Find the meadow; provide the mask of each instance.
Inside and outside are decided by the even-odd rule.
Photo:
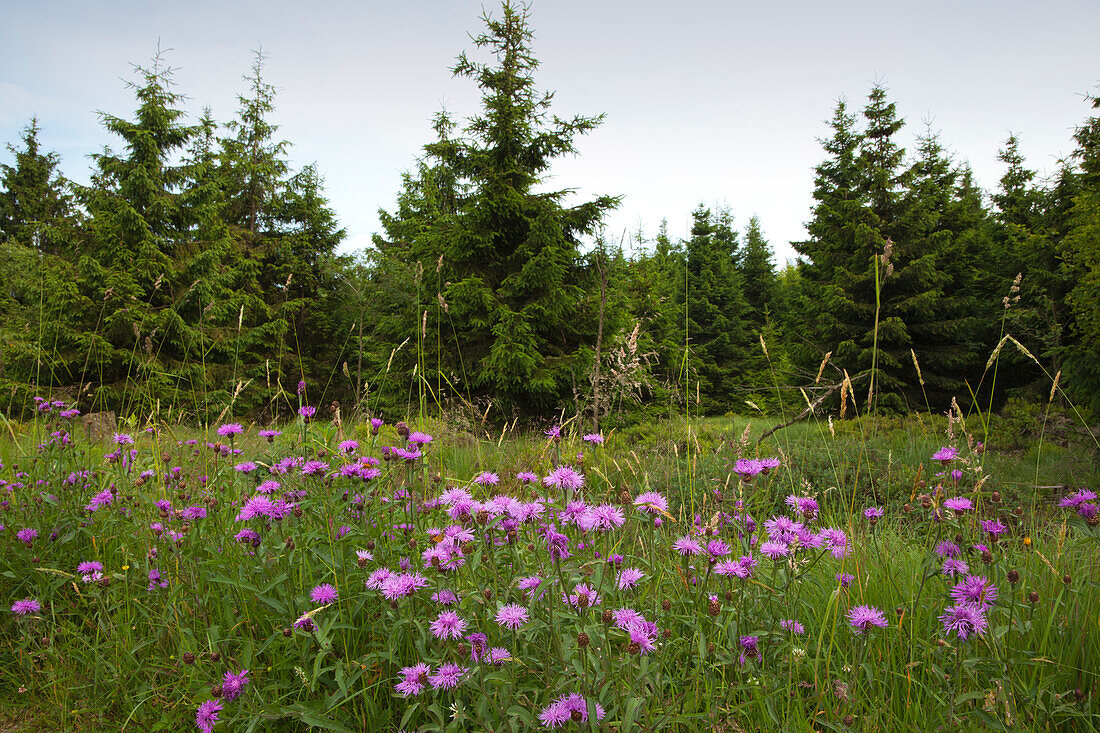
[[[648,730],[712,731],[1095,730],[1100,727],[1100,553],[1095,446],[1044,437],[1019,449],[998,447],[1008,427],[960,415],[808,421],[762,437],[772,422],[738,417],[662,421],[598,433],[570,420],[532,430],[460,427],[448,419],[333,423],[302,397],[297,421],[272,427],[226,419],[198,429],[155,419],[123,421],[100,442],[89,439],[69,405],[41,400],[33,421],[4,421],[0,473],[0,726],[5,730],[393,731]]]

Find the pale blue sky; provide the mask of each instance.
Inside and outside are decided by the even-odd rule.
[[[781,260],[793,254],[786,242],[802,238],[812,202],[812,168],[823,156],[818,142],[839,96],[860,108],[872,81],[882,80],[908,124],[901,137],[906,144],[929,121],[947,147],[972,165],[982,186],[993,188],[1002,171],[995,154],[1011,130],[1018,134],[1031,167],[1052,173],[1060,156],[1071,154],[1073,129],[1092,112],[1082,97],[1100,83],[1100,3],[1065,0],[1046,2],[767,2],[534,0],[531,10],[540,88],[556,91],[554,111],[561,116],[606,113],[606,124],[579,142],[580,157],[558,162],[551,186],[577,188],[581,195],[624,194],[623,207],[607,221],[612,239],[640,227],[651,237],[664,216],[674,237],[685,235],[696,203],[729,204],[740,228],[755,212]],[[61,152],[66,175],[86,182],[90,165],[85,155],[117,143],[99,125],[97,110],[130,118],[133,108],[131,63],[147,64],[160,40],[191,113],[208,104],[219,122],[233,118],[253,49],[261,44],[269,56],[265,78],[280,89],[274,117],[297,165],[315,161],[326,180],[327,194],[355,248],[378,230],[377,208],[392,206],[401,176],[431,137],[430,119],[443,103],[458,117],[477,112],[477,93],[469,80],[452,79],[448,70],[458,52],[472,47],[466,33],[479,31],[482,8],[499,13],[498,5],[460,0],[265,2],[161,2],[0,0],[0,141],[13,143],[31,115],[39,116],[45,147]]]

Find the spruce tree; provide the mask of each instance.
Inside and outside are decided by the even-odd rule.
[[[39,138],[41,130],[35,117],[24,129],[21,137],[22,149],[9,144],[8,149],[14,157],[14,166],[0,164],[0,240],[9,239],[45,252],[56,254],[70,251],[75,227],[75,214],[67,183],[59,174],[60,157],[56,152],[42,153]]]
[[[382,216],[387,235],[377,241],[383,251],[416,269],[418,287],[440,306],[420,306],[410,337],[420,334],[419,363],[437,374],[425,381],[446,382],[471,396],[492,395],[507,407],[526,412],[549,410],[586,378],[585,348],[595,340],[595,313],[581,312],[591,280],[578,251],[581,237],[593,234],[605,213],[617,205],[618,198],[606,197],[567,207],[568,190],[536,191],[556,158],[577,152],[573,141],[596,127],[602,118],[577,116],[567,120],[548,115],[553,95],[537,92],[533,77],[539,64],[532,52],[528,10],[506,2],[499,20],[485,15],[486,32],[473,39],[476,46],[492,53],[493,63],[481,63],[462,53],[452,71],[456,76],[473,80],[481,92],[482,113],[468,120],[460,137],[450,137],[443,127],[438,142],[425,146],[423,171],[440,171],[438,180],[408,179],[396,217]],[[445,200],[413,206],[419,186],[449,194]],[[428,332],[436,334],[436,345],[423,343]],[[406,218],[400,218],[402,203],[408,207]]]
[[[769,244],[764,237],[758,217],[753,216],[746,227],[741,270],[746,301],[749,308],[749,319],[755,332],[763,328],[767,320],[767,314],[772,308],[776,277],[773,253]]]

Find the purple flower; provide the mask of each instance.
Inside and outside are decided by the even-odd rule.
[[[854,579],[854,575],[849,573],[843,572],[837,574],[836,577],[842,588],[848,588]]]
[[[420,663],[416,665],[402,668],[399,673],[404,676],[402,681],[395,685],[394,689],[404,697],[408,697],[419,694],[425,687],[430,669],[429,665],[424,663]]]
[[[846,535],[842,530],[835,528],[830,528],[821,531],[815,538],[820,544],[824,548],[830,551],[834,558],[841,559],[846,557],[850,554],[850,550]]]
[[[370,424],[373,430],[377,430],[384,424],[384,420],[380,418],[370,418]]]
[[[157,568],[153,568],[148,571],[147,579],[148,579],[147,591],[154,591],[157,587],[162,588],[167,588],[168,584],[167,580],[163,580],[161,572]]]
[[[298,414],[307,420],[313,417],[316,412],[316,408],[308,405],[304,405],[298,408]]]
[[[499,625],[514,630],[527,623],[529,617],[528,611],[525,607],[515,604],[509,604],[501,607],[496,614],[496,620]]]
[[[229,424],[224,424],[218,427],[216,432],[220,436],[227,437],[243,433],[243,426],[238,423],[227,423]]]
[[[585,479],[584,475],[567,466],[559,466],[543,479],[544,485],[564,489],[570,489],[577,490],[583,487]]]
[[[818,502],[811,497],[800,497],[792,494],[787,497],[785,503],[801,516],[805,517],[808,521],[812,521],[813,517],[817,514],[819,507]]]
[[[77,567],[77,573],[81,575],[84,583],[89,583],[99,580],[102,576],[104,568],[103,563],[96,561],[86,561],[81,563]]]
[[[586,584],[580,583],[574,588],[574,592],[567,596],[563,591],[562,596],[563,601],[568,603],[575,608],[592,607],[600,604],[602,599],[600,594]]]
[[[219,714],[223,708],[222,704],[219,700],[213,699],[202,703],[197,710],[195,719],[197,728],[203,733],[211,733],[215,725],[219,719]]]
[[[462,636],[468,623],[455,612],[450,610],[441,612],[437,618],[430,626],[431,633],[437,638],[458,638]]]
[[[527,576],[519,580],[517,584],[518,589],[524,592],[524,598],[530,600],[538,586],[543,582],[541,578],[537,576]]]
[[[38,536],[38,531],[33,528],[23,528],[16,533],[17,539],[29,546]]]
[[[950,577],[957,575],[965,575],[969,570],[969,566],[962,560],[957,558],[949,557],[943,561],[941,572],[943,576]]]
[[[796,620],[788,619],[780,620],[780,626],[784,629],[796,634],[800,634],[804,633],[805,629],[802,623],[801,623]]]
[[[516,474],[516,479],[523,483],[532,483],[538,481],[538,475],[532,472],[528,471],[524,471]]]
[[[338,591],[333,585],[325,583],[317,586],[312,589],[310,593],[311,602],[318,604],[329,604],[335,602],[338,598]]]
[[[742,458],[737,460],[734,467],[734,472],[741,476],[743,481],[748,482],[756,475],[760,473],[763,469],[762,463],[754,459],[746,459]]]
[[[22,600],[15,601],[11,607],[12,612],[17,615],[26,615],[40,612],[42,608],[40,603],[35,599],[29,597]]]
[[[968,498],[964,497],[955,497],[945,500],[943,504],[945,508],[951,509],[957,513],[968,511],[973,507],[972,501]]]
[[[552,439],[556,439],[560,438],[560,434],[561,430],[560,426],[552,426],[545,431],[545,435]]]
[[[950,594],[958,603],[973,603],[982,607],[986,607],[994,604],[998,595],[998,589],[984,576],[967,575],[963,580],[951,589]]]
[[[421,432],[414,431],[409,434],[407,438],[408,443],[422,446],[432,442],[434,436]]]
[[[872,520],[880,518],[884,516],[884,512],[882,508],[878,507],[870,507],[864,510],[864,514],[865,518]]]
[[[936,547],[935,551],[939,556],[952,558],[961,554],[961,549],[955,542],[948,540],[941,541]]]
[[[544,727],[553,728],[560,727],[573,718],[575,712],[579,715],[581,724],[588,722],[588,703],[583,696],[577,693],[563,695],[549,705],[540,712],[539,718]],[[599,703],[593,703],[596,720],[602,720],[605,714],[604,708]]]
[[[245,685],[249,683],[248,670],[242,670],[235,674],[227,671],[224,675],[223,682],[223,694],[226,701],[231,702],[239,697]]]
[[[932,460],[948,463],[958,458],[959,452],[956,447],[949,446],[941,448],[932,455]]]
[[[625,568],[620,571],[618,579],[618,586],[619,590],[625,590],[634,588],[641,579],[645,577],[643,572],[634,568]]]
[[[961,603],[947,608],[939,618],[943,622],[944,632],[948,633],[954,631],[960,640],[965,640],[972,634],[982,635],[987,627],[987,621],[982,607],[974,603]]]
[[[1081,490],[1073,494],[1062,499],[1059,503],[1060,507],[1065,508],[1077,508],[1086,503],[1096,500],[1097,496],[1095,491],[1087,490]]]
[[[496,485],[500,483],[499,475],[493,472],[486,471],[478,474],[473,480],[474,483],[485,486],[486,485]]]
[[[994,518],[993,520],[982,520],[981,523],[985,531],[994,537],[1007,531],[1007,526]]]
[[[489,650],[488,656],[490,663],[498,666],[503,665],[504,662],[511,659],[512,657],[511,653],[506,649],[502,647],[494,647]]]
[[[683,556],[693,556],[702,554],[703,548],[699,541],[690,536],[686,535],[679,538],[673,543],[673,547]]]
[[[268,442],[273,442],[275,438],[280,436],[282,433],[281,431],[265,429],[258,432],[259,436],[268,440]]]
[[[428,677],[428,681],[434,689],[451,689],[457,686],[468,669],[454,663],[444,663],[437,668],[436,672]]]
[[[117,445],[130,445],[134,444],[134,439],[131,435],[122,433],[122,434],[116,432],[113,436],[113,442]]]
[[[767,541],[761,544],[759,548],[760,553],[774,560],[789,556],[791,553],[789,545],[783,542]]]
[[[257,463],[250,461],[235,464],[234,468],[237,472],[246,473],[254,472],[257,468]]]
[[[648,491],[640,494],[634,498],[633,505],[643,511],[652,515],[668,514],[668,503],[664,496],[658,492]]]
[[[340,442],[338,447],[341,452],[348,455],[355,453],[358,449],[359,445],[357,441],[353,440],[347,440]]]
[[[883,628],[887,627],[887,622],[882,611],[873,607],[864,605],[851,607],[847,613],[851,627],[856,634],[861,634],[869,629],[873,626],[877,626]]]
[[[594,445],[599,445],[604,443],[604,439],[602,435],[597,433],[592,433],[582,436],[584,441]]]
[[[458,597],[452,590],[445,589],[432,594],[431,599],[434,602],[446,607],[456,604],[458,601]]]

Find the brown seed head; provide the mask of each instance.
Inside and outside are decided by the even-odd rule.
[[[1028,595],[1028,601],[1033,604],[1038,602],[1039,598],[1039,594],[1035,591],[1031,591]]]
[[[667,599],[663,599],[661,602],[661,606],[662,610],[666,611],[666,612],[670,610],[671,606],[671,602]]]
[[[222,684],[217,684],[211,688],[211,693],[212,697],[217,698],[221,698],[223,695],[223,688]]]
[[[1010,569],[1007,574],[1007,578],[1010,583],[1014,585],[1019,582],[1020,577],[1019,572],[1015,569]]]
[[[1071,583],[1072,579],[1070,575],[1066,573],[1062,578],[1063,583],[1067,585]]]
[[[585,632],[580,632],[577,636],[577,640],[578,646],[582,647],[582,648],[590,646],[590,638]]]
[[[191,652],[185,652],[182,656],[182,660],[185,664],[189,665],[193,665],[196,660],[196,655]]]
[[[601,619],[604,624],[609,625],[613,622],[614,619],[612,611],[609,609],[605,609],[601,615]]]

